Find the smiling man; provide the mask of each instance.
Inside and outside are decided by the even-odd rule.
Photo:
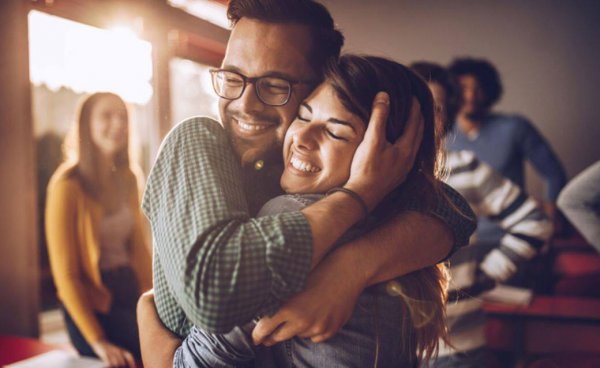
[[[302,290],[310,270],[316,266],[337,239],[351,226],[363,218],[365,207],[370,210],[390,191],[401,183],[411,168],[420,139],[420,117],[414,116],[405,134],[406,138],[394,144],[388,143],[380,132],[368,130],[353,159],[350,177],[344,187],[354,192],[360,199],[343,192],[337,192],[300,211],[258,218],[251,218],[266,200],[282,193],[279,182],[282,171],[281,149],[285,132],[297,114],[299,105],[320,81],[322,67],[338,58],[343,40],[326,8],[314,1],[236,0],[229,2],[228,14],[234,25],[221,69],[212,72],[213,86],[220,97],[220,113],[224,131],[218,123],[204,118],[192,118],[178,125],[166,138],[150,175],[144,197],[143,208],[152,225],[154,253],[154,282],[156,309],[164,325],[178,336],[186,336],[192,323],[210,332],[226,332],[260,314],[271,314],[281,303]],[[321,305],[318,316],[297,314],[278,329],[279,336],[302,334],[317,341],[331,337],[345,322],[364,287],[431,265],[445,258],[454,247],[465,245],[474,227],[472,220],[459,215],[440,199],[435,213],[404,212],[369,234],[330,253],[326,268],[317,276],[329,281],[320,285],[334,289],[338,297],[337,304],[322,296],[331,293],[331,289],[311,293],[315,305]],[[385,122],[387,105],[385,95],[375,102],[370,126],[377,127]],[[271,344],[282,339],[267,329],[260,338],[270,337]],[[142,348],[155,335],[142,329]],[[467,204],[459,197],[454,199],[458,207],[469,213]],[[161,358],[148,356],[148,363],[158,362]]]

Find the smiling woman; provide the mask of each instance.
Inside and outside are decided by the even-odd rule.
[[[135,366],[134,357],[140,357],[135,311],[138,295],[151,287],[151,264],[149,247],[146,243],[140,211],[137,180],[129,160],[128,141],[128,117],[126,105],[120,97],[111,93],[96,93],[85,99],[80,108],[76,136],[77,148],[72,158],[63,164],[54,174],[48,187],[46,214],[46,228],[48,251],[52,273],[63,309],[65,320],[71,341],[81,355],[99,357],[109,366]]]
[[[436,178],[438,143],[434,135],[433,101],[426,83],[402,65],[383,58],[346,55],[325,70],[325,81],[301,103],[295,119],[286,133],[283,150],[285,169],[280,181],[287,194],[273,198],[261,208],[259,217],[301,210],[324,198],[325,193],[345,184],[350,176],[353,156],[364,139],[377,127],[385,128],[387,141],[393,142],[405,139],[418,140],[419,120],[409,119],[414,100],[419,102],[424,120],[423,139],[417,154],[416,161],[404,184],[398,187],[369,214],[365,225],[352,228],[338,241],[337,246],[360,236],[387,221],[400,211],[411,208],[416,201],[422,206],[433,206],[435,197],[444,198]],[[369,287],[358,296],[355,308],[350,307],[347,321],[334,336],[287,325],[288,303],[299,303],[295,295],[273,315],[263,316],[257,325],[255,321],[236,327],[226,334],[215,334],[194,325],[178,349],[179,340],[167,331],[159,321],[150,295],[141,299],[140,319],[152,331],[153,341],[164,341],[163,356],[158,359],[168,365],[205,367],[246,366],[251,362],[260,367],[300,366],[304,367],[339,366],[414,367],[435,354],[440,339],[445,339],[444,309],[447,279],[444,266],[431,266],[396,279]],[[387,91],[390,114],[384,125],[368,126],[375,100],[387,99],[379,91]],[[288,336],[278,336],[280,343],[274,345],[269,339],[259,338],[256,343],[264,342],[270,349],[258,348],[251,342],[258,330],[269,330],[275,335],[290,328],[296,332]],[[156,347],[146,340],[143,348],[156,351]],[[348,188],[343,188],[359,201],[364,201]],[[307,280],[306,289],[316,287]]]
[[[366,127],[364,122],[357,116],[346,109],[330,84],[325,83],[318,87],[308,99],[300,105],[298,114],[288,130],[284,142],[284,154],[285,169],[281,179],[281,186],[288,193],[324,193],[331,188],[342,185],[348,180],[350,173],[350,167],[354,152],[363,138]]]

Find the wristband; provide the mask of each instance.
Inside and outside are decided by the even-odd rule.
[[[364,213],[364,217],[362,221],[360,223],[362,227],[366,224],[369,213],[369,210],[367,205],[364,200],[360,197],[360,195],[353,191],[347,188],[343,187],[335,187],[326,192],[326,196],[328,196],[336,192],[340,192],[348,194],[349,196],[359,203]]]

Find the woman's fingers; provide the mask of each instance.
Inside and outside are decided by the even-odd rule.
[[[283,341],[289,340],[295,336],[302,330],[297,327],[293,327],[288,323],[281,323],[275,331],[264,340],[263,344],[268,347]]]
[[[277,318],[263,317],[259,321],[252,331],[252,337],[254,345],[258,345],[264,342],[270,335],[276,331],[283,322],[283,321]]]
[[[407,162],[412,166],[412,164],[421,144],[424,131],[424,121],[420,105],[417,99],[413,97],[410,115],[403,133],[401,137],[393,144],[401,150],[401,157],[406,159],[413,158]]]
[[[124,360],[125,360],[127,367],[132,368],[136,368],[136,363],[134,358],[132,354],[128,351],[123,351]]]
[[[327,333],[326,334],[322,334],[313,336],[311,337],[311,341],[314,343],[320,343],[327,340],[333,336],[335,334]]]
[[[367,129],[364,136],[364,140],[368,142],[373,142],[374,146],[378,146],[385,141],[385,133],[387,120],[389,113],[389,95],[385,92],[378,92],[375,97],[373,103],[372,111]]]
[[[121,352],[116,349],[111,349],[111,351],[109,351],[109,360],[111,367],[125,367],[125,360]]]

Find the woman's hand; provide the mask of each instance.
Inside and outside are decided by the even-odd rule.
[[[97,356],[109,367],[124,367],[135,368],[136,366],[135,360],[132,354],[128,351],[115,345],[104,339],[102,339],[91,344],[91,347]]]
[[[318,267],[309,274],[304,290],[287,301],[273,316],[262,318],[254,329],[252,335],[255,344],[263,343],[268,346],[287,340],[295,336],[310,338],[315,343],[324,341],[333,336],[350,319],[358,297],[365,287],[365,281],[363,276],[353,271],[357,269],[351,259],[345,256],[352,253],[334,252],[320,263]]]
[[[385,135],[387,119],[389,112],[389,96],[384,92],[380,92],[375,96],[371,117],[363,140],[356,150],[352,163],[350,177],[345,186],[359,194],[369,207],[372,210],[385,196],[404,181],[411,170],[422,141],[424,125],[419,102],[414,98],[404,133],[395,143],[388,143]]]
[[[162,368],[172,367],[174,354],[181,343],[181,340],[163,325],[157,312],[154,300],[153,289],[141,295],[138,302],[137,309],[137,316],[140,340],[140,347],[142,356],[142,360],[145,368],[151,368],[155,367]]]

